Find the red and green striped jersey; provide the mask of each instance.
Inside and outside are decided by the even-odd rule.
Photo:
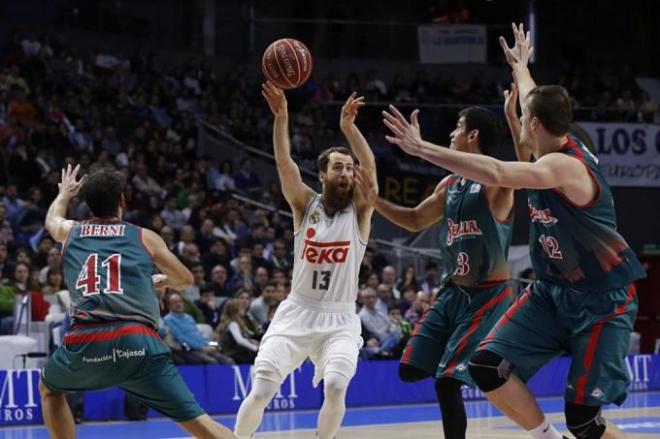
[[[493,217],[485,193],[485,187],[481,184],[452,174],[447,184],[444,213],[440,230],[440,247],[443,263],[443,278],[450,278],[453,283],[463,286],[475,286],[487,281],[504,280],[510,278],[506,261],[512,234],[512,221],[502,222]]]
[[[71,314],[74,322],[101,322],[121,320],[137,321],[157,329],[160,314],[158,299],[154,289],[151,275],[154,271],[154,264],[142,241],[142,228],[126,222],[95,219],[77,223],[72,229],[63,249],[64,276],[72,302]]]
[[[614,204],[610,188],[599,170],[597,158],[578,140],[569,135],[569,140],[559,152],[576,158],[582,162],[597,187],[597,193],[593,201],[583,206],[576,205],[556,189],[528,190],[528,206],[531,219],[530,232],[530,250],[532,262],[537,278],[569,286],[584,291],[604,291],[625,287],[635,280],[645,277],[645,273],[635,254],[616,230],[616,218]]]

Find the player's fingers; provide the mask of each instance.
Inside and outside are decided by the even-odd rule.
[[[393,105],[389,105],[389,108],[399,121],[406,123],[406,119],[400,111]]]
[[[506,53],[511,50],[510,49],[506,40],[503,36],[500,36],[499,39],[500,46],[501,46],[505,53]]]
[[[412,112],[411,117],[411,122],[414,127],[419,128],[418,116],[419,114],[419,109],[416,109]]]
[[[404,120],[403,124],[397,117],[385,111],[383,111],[383,115],[386,120],[390,123],[399,126],[404,126],[408,123]]]
[[[80,169],[80,164],[77,164],[75,168],[74,167],[73,171],[71,175],[71,177],[75,182],[75,180]]]
[[[385,138],[387,142],[395,145],[400,146],[400,142],[397,138],[387,135],[385,135]]]
[[[392,123],[385,119],[384,118],[384,123],[392,132],[395,136],[399,137],[403,137],[404,133],[401,129],[401,128]]]
[[[529,57],[531,58],[534,52],[534,47],[530,47],[529,52]]]

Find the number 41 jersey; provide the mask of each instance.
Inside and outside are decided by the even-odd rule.
[[[74,322],[94,322],[124,320],[140,322],[157,329],[160,314],[158,301],[151,278],[154,268],[154,264],[142,241],[142,228],[126,222],[94,219],[76,224],[72,229],[62,251],[64,275],[72,303],[70,312]]]
[[[597,193],[594,200],[583,206],[575,205],[560,192],[554,189],[538,190],[527,190],[529,213],[531,218],[530,233],[530,250],[533,267],[539,279],[561,284],[584,291],[604,291],[626,287],[634,280],[645,277],[645,273],[634,253],[617,231],[614,204],[610,188],[599,170],[596,157],[581,143],[569,135],[569,140],[560,152],[580,160],[587,170],[597,187]]]
[[[321,202],[321,196],[316,194],[308,205],[300,228],[295,232],[293,277],[291,291],[292,295],[316,301],[353,304],[357,298],[359,270],[367,244],[361,240],[357,220],[357,209],[352,201],[349,206],[332,216],[327,215]]]

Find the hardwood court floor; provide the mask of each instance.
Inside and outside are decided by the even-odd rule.
[[[415,438],[426,439],[443,437],[438,408],[434,405],[414,405],[349,409],[337,439],[386,439]],[[605,417],[620,427],[630,439],[660,438],[660,392],[631,394],[622,408],[610,407],[605,410]],[[114,422],[81,424],[77,431],[79,438],[109,438],[123,439],[180,438],[186,436],[173,422],[163,419],[151,419],[145,422]],[[469,420],[468,437],[489,439],[526,438],[530,436],[506,419],[491,405],[484,401],[466,403]],[[313,439],[317,412],[286,412],[268,413],[264,418],[262,426],[254,439]],[[13,439],[40,439],[49,437],[43,426],[24,427],[0,427],[0,438]],[[559,430],[568,435],[563,420],[563,400],[559,398],[548,398],[539,400],[542,409]],[[232,429],[235,421],[235,416],[220,416],[215,418]]]

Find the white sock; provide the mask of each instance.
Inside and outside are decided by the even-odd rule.
[[[253,383],[252,389],[247,397],[240,406],[237,417],[234,433],[238,439],[246,439],[250,438],[260,425],[266,405],[268,404],[278,390],[279,385],[272,381],[256,378]]]
[[[540,425],[533,429],[527,432],[535,439],[562,439],[562,436],[548,420],[545,417],[543,421]]]
[[[344,375],[334,372],[328,372],[324,377],[324,401],[318,417],[318,429],[315,437],[322,439],[333,439],[339,429],[345,413],[345,397],[349,381]]]

